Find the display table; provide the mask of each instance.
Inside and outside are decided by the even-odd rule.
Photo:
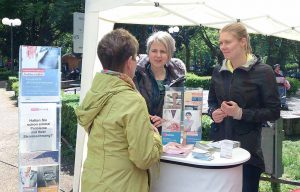
[[[219,152],[214,152],[214,160],[210,161],[205,161],[193,158],[191,153],[185,158],[167,156],[163,155],[161,158],[160,167],[160,172],[159,176],[154,174],[152,178],[151,189],[152,192],[238,192],[242,191],[242,164],[250,159],[250,153],[242,148],[235,148],[233,151],[233,155],[232,159],[220,158]]]

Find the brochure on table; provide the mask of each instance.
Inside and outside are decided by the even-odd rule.
[[[170,142],[182,143],[183,145],[190,144],[195,144],[196,142],[201,140],[202,132],[201,122],[202,108],[203,92],[202,88],[196,88],[192,89],[184,88],[167,88],[164,100],[163,114],[162,133],[162,139],[164,146]]]
[[[60,126],[61,116],[60,83],[61,49],[57,47],[41,46],[25,46],[21,45],[19,53],[20,62],[19,75],[20,80],[19,93],[19,180],[19,191],[24,192],[31,191],[44,191],[59,192],[60,161]]]

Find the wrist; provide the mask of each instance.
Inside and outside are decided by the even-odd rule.
[[[239,107],[237,111],[233,117],[233,119],[240,120],[241,120],[242,116],[242,108]]]

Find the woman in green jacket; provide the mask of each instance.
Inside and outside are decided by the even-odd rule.
[[[82,103],[76,111],[79,124],[89,133],[88,146],[88,152],[87,157],[84,163],[81,184],[81,191],[86,192],[149,192],[149,180],[147,171],[151,166],[159,161],[162,150],[162,146],[161,139],[157,130],[150,122],[149,116],[144,98],[136,91],[134,84],[132,80],[136,67],[136,59],[138,47],[138,42],[129,32],[123,29],[117,29],[105,35],[98,45],[97,53],[104,69],[101,73],[97,73],[94,78],[91,88],[86,95]]]

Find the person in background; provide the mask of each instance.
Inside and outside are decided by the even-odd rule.
[[[281,109],[284,110],[289,110],[286,101],[286,91],[290,89],[290,85],[288,81],[285,77],[280,69],[280,65],[278,64],[276,64],[273,66],[276,78],[276,80],[278,88],[279,95],[281,103]]]
[[[76,110],[78,121],[88,134],[87,157],[84,163],[81,184],[81,191],[86,192],[106,192],[111,191],[134,192],[149,192],[149,186],[148,169],[153,165],[159,162],[160,156],[162,152],[162,144],[160,136],[156,128],[150,122],[146,104],[144,99],[137,91],[132,80],[134,76],[137,63],[136,59],[138,48],[138,43],[135,37],[127,31],[123,29],[116,29],[104,36],[98,45],[97,53],[104,69],[101,73],[97,73],[94,78],[91,88],[87,93],[82,103]]]
[[[209,114],[212,118],[213,122],[211,127],[210,138],[217,141],[225,139],[240,141],[241,147],[250,152],[251,156],[250,160],[243,165],[243,192],[258,192],[260,175],[265,169],[261,145],[261,134],[262,124],[267,121],[274,121],[280,117],[280,102],[274,73],[271,66],[262,63],[260,59],[251,53],[250,38],[245,27],[240,23],[233,23],[227,25],[220,30],[219,37],[220,48],[225,58],[222,64],[216,66],[213,72],[212,77],[208,100],[209,106]]]
[[[159,132],[161,132],[162,116],[162,110],[163,108],[165,91],[166,87],[183,87],[185,78],[186,69],[185,65],[181,60],[176,58],[172,58],[173,54],[175,50],[175,41],[169,33],[160,31],[154,33],[148,38],[147,43],[147,55],[141,55],[137,65],[134,81],[137,88],[146,101],[151,121],[155,127],[159,128]]]

